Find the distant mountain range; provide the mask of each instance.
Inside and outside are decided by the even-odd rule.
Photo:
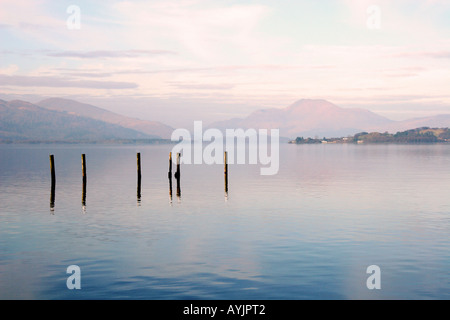
[[[0,100],[0,141],[93,141],[112,140],[169,139],[174,129],[160,122],[135,119],[114,113],[97,107],[72,100],[56,98],[50,98],[34,104],[24,101],[17,100],[9,101]],[[246,118],[237,118],[214,123],[208,127],[224,130],[241,128],[246,129],[280,129],[280,137],[288,138],[305,137],[342,137],[362,132],[388,132],[393,133],[421,127],[442,128],[450,127],[450,114],[399,121],[394,121],[364,109],[356,109],[342,108],[324,100],[313,100],[306,99],[298,101],[284,109],[268,109],[255,111]]]
[[[93,119],[108,123],[117,125],[125,128],[132,129],[145,134],[151,137],[170,139],[172,133],[174,129],[160,122],[141,120],[120,115],[92,105],[82,103],[72,100],[57,98],[50,98],[37,103],[37,105],[46,109],[62,112],[69,114]]]
[[[304,99],[296,102],[286,108],[282,109],[277,108],[260,110],[254,112],[245,118],[236,118],[211,124],[209,127],[213,128],[217,128],[221,130],[237,128],[247,129],[251,128],[280,129],[280,136],[289,138],[304,137],[341,137],[355,134],[360,132],[367,131],[388,132],[392,133],[420,127],[450,127],[450,115],[439,115],[431,117],[414,119],[402,121],[394,121],[364,109],[359,109],[341,108],[325,100],[318,100]]]
[[[132,140],[143,139],[154,139],[169,138],[173,129],[161,123],[128,118],[93,106],[66,99],[52,98],[33,104],[21,100],[7,101],[0,100],[0,139],[10,141],[95,141],[128,139]]]

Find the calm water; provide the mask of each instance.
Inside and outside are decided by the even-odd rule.
[[[274,176],[259,176],[259,165],[229,165],[229,199],[224,196],[223,166],[189,165],[182,166],[181,199],[176,198],[176,182],[171,203],[167,175],[169,146],[0,145],[0,299],[312,299],[450,299],[450,145],[407,146],[403,145],[282,145],[280,151],[280,172]],[[66,268],[73,263],[81,268],[81,290],[68,290]],[[55,154],[57,180],[54,211],[50,211],[50,189],[49,154]],[[381,268],[381,290],[368,290],[366,268],[374,264]],[[142,154],[142,197],[139,205],[136,198],[136,151]],[[85,208],[82,207],[81,153],[86,153],[88,181]]]

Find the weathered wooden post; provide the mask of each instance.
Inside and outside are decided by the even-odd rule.
[[[51,178],[51,188],[50,203],[50,207],[51,211],[54,211],[55,201],[55,197],[56,179],[55,172],[54,155],[50,155],[49,158],[50,162]]]
[[[83,212],[85,212],[86,206],[86,200],[87,182],[87,178],[86,159],[86,155],[84,154],[81,155],[82,169],[82,206]]]
[[[180,175],[180,160],[181,154],[179,153],[177,153],[177,170],[175,174],[175,177],[177,181],[177,197],[180,198],[181,196],[181,192]]]
[[[55,172],[54,155],[50,155],[49,157],[50,161],[51,177],[52,186],[54,183],[55,185],[56,179]]]
[[[83,184],[86,184],[87,180],[86,167],[86,158],[85,154],[83,154],[81,155],[82,165],[82,172]]]
[[[172,152],[170,152],[169,155],[169,167],[168,176],[170,180],[172,176]]]
[[[181,154],[179,153],[177,153],[177,169],[175,173],[175,178],[178,179],[180,178],[180,160]]]
[[[171,204],[172,202],[172,178],[173,177],[169,176],[169,200]]]
[[[141,158],[140,153],[137,153],[137,198],[138,204],[140,203],[141,199]]]
[[[225,194],[227,197],[228,193],[228,170],[227,157],[227,153],[225,150],[224,155],[224,180]]]
[[[169,185],[169,202],[172,203],[172,152],[170,152],[169,155],[169,169],[168,173]]]

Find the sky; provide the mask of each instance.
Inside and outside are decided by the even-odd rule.
[[[254,110],[264,108],[284,108],[300,99],[325,99],[342,107],[364,108],[395,120],[446,113],[450,113],[450,0],[297,0],[235,1],[229,0],[95,1],[0,0],[0,98],[8,100],[18,97],[35,103],[44,97],[63,97],[94,104],[112,111],[142,119],[157,120],[176,127],[184,126],[195,120],[213,121],[246,116]]]

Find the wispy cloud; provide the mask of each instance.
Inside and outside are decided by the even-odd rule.
[[[177,83],[169,83],[173,86],[180,89],[184,89],[203,90],[229,90],[231,89],[236,85],[232,84],[197,84]]]
[[[26,76],[20,76],[0,75],[0,86],[8,86],[31,87],[41,87],[64,88],[77,88],[100,89],[127,89],[138,88],[138,84],[127,82],[103,81],[88,81],[72,80],[58,77]]]
[[[433,52],[425,51],[421,51],[419,52],[403,52],[396,54],[392,55],[395,57],[410,58],[423,58],[442,59],[450,59],[450,51],[439,51]]]
[[[98,51],[63,51],[59,52],[47,53],[47,56],[53,57],[68,58],[96,59],[109,58],[134,58],[143,56],[166,55],[173,55],[177,53],[169,50],[120,50],[116,51],[110,50],[100,50]]]

